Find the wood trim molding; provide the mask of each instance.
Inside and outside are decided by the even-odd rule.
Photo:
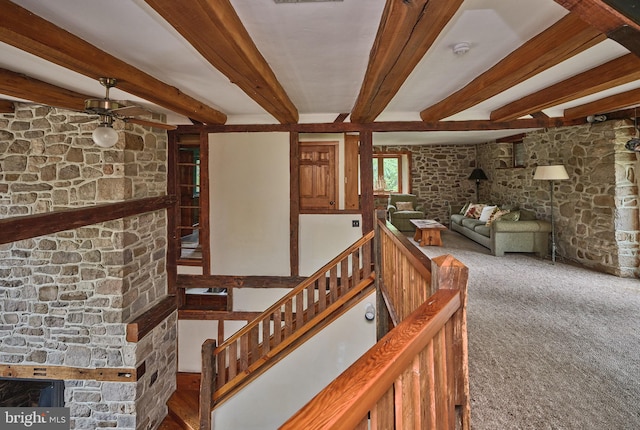
[[[168,208],[175,204],[175,196],[160,196],[114,203],[103,204],[87,207],[72,208],[46,213],[7,218],[0,220],[0,244],[8,243],[86,226],[144,213]]]
[[[299,236],[300,196],[299,171],[300,163],[299,158],[300,154],[299,141],[299,132],[291,131],[289,144],[290,148],[289,153],[290,185],[290,205],[289,209],[290,213],[289,226],[290,248],[290,272],[291,276],[299,276]]]
[[[110,382],[136,382],[146,373],[146,365],[144,362],[137,368],[83,368],[62,366],[42,365],[13,365],[0,364],[0,376],[12,378],[42,379],[51,380],[55,379],[60,380],[90,380]]]
[[[174,312],[177,310],[177,300],[176,296],[172,295],[166,297],[159,302],[143,314],[136,318],[126,326],[126,340],[129,342],[138,342],[154,329],[158,325]]]
[[[177,280],[177,286],[180,288],[295,288],[298,284],[307,279],[307,277],[293,276],[289,277],[279,276],[243,276],[221,275],[211,275],[207,276],[201,275],[193,275],[179,274]]]

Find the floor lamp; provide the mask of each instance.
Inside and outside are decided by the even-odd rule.
[[[547,180],[550,184],[550,199],[551,213],[552,235],[552,261],[555,265],[556,255],[555,225],[554,220],[554,205],[553,201],[554,185],[554,180],[564,180],[569,179],[566,169],[563,165],[550,165],[546,166],[537,166],[533,179],[536,180]]]
[[[472,172],[468,179],[471,180],[475,180],[476,184],[476,203],[479,203],[479,189],[480,181],[483,180],[487,180],[488,178],[485,173],[481,168],[475,168]]]

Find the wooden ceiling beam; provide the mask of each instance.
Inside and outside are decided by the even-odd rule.
[[[46,105],[78,111],[83,111],[84,107],[84,100],[91,97],[90,96],[76,92],[50,84],[28,76],[4,69],[0,69],[0,93]]]
[[[15,111],[15,106],[14,102],[10,100],[0,99],[0,113],[14,113]]]
[[[592,115],[605,113],[615,111],[634,106],[640,105],[640,88],[613,95],[605,98],[564,110],[564,118],[571,119],[585,117]]]
[[[182,115],[194,118],[205,123],[222,124],[226,122],[226,115],[183,93],[178,89],[159,80],[103,51],[74,35],[8,0],[0,0],[0,41],[76,72],[97,80],[101,77],[112,77],[118,80],[118,88]]]
[[[389,103],[418,63],[423,57],[446,25],[460,7],[462,0],[414,0],[410,2],[393,0],[387,1],[371,52],[367,69],[359,94],[351,114],[351,121],[364,123],[373,122]]]
[[[640,59],[633,54],[628,54],[579,74],[522,98],[497,109],[490,114],[490,119],[496,121],[507,121],[516,119],[528,114],[535,112],[621,85],[640,79]]]
[[[624,46],[636,55],[640,57],[640,26],[637,20],[638,9],[634,2],[607,0],[609,1],[597,0],[554,0],[559,4],[571,12],[579,16],[584,20],[612,39]],[[627,11],[635,10],[636,16],[632,17],[623,14],[626,12],[623,8],[615,9],[616,5],[628,7]]]
[[[545,119],[521,119],[503,122],[497,122],[486,120],[449,121],[426,122],[420,121],[397,121],[365,123],[346,122],[287,124],[255,124],[221,125],[179,125],[176,131],[180,134],[197,134],[201,132],[213,133],[226,132],[282,132],[315,133],[371,132],[412,132],[447,131],[493,130],[549,128],[584,124],[585,120],[566,120],[562,118],[549,118]]]
[[[170,0],[144,0],[180,33],[207,61],[239,87],[250,97],[281,123],[296,123],[298,119],[298,111],[277,79],[274,73],[256,46],[234,9],[229,0],[193,0],[187,3]]]
[[[441,101],[427,108],[420,113],[422,120],[427,121],[436,121],[448,117],[478,104],[560,63],[606,39],[606,36],[582,20],[577,15],[567,14],[553,25],[528,41],[464,87]]]

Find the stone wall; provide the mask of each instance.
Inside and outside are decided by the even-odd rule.
[[[640,240],[638,189],[636,178],[637,162],[635,154],[625,149],[623,144],[632,136],[633,128],[628,121],[607,121],[602,123],[543,130],[527,134],[523,141],[527,160],[523,168],[506,168],[506,161],[511,159],[512,143],[490,143],[480,146],[479,164],[485,171],[490,181],[486,181],[487,199],[497,203],[516,204],[524,208],[535,210],[539,217],[550,220],[551,215],[549,182],[532,180],[536,165],[564,164],[570,178],[564,181],[556,181],[554,195],[554,214],[556,231],[557,255],[562,259],[573,261],[597,270],[621,276],[638,277],[638,248]]]
[[[475,182],[467,179],[476,165],[476,150],[475,145],[412,145],[410,146],[395,146],[375,147],[381,151],[407,151],[412,154],[411,173],[412,193],[417,195],[418,199],[426,213],[426,217],[448,224],[449,218],[449,204],[458,204],[475,199]],[[386,199],[382,201],[376,201],[376,205],[386,207]]]
[[[175,379],[175,314],[136,345],[125,340],[126,323],[142,313],[166,295],[166,213],[162,210],[0,246],[0,363],[61,365],[79,367],[136,367],[144,362],[148,372],[136,383],[113,383],[90,381],[66,381],[65,404],[71,408],[73,428],[117,427],[122,428],[154,428],[166,411],[165,404]],[[20,105],[14,114],[0,115],[0,218],[54,211],[60,209],[162,195],[166,193],[166,133],[156,133],[148,128],[115,122],[121,139],[112,149],[102,149],[93,144],[90,134],[96,123],[76,124],[68,122],[83,115],[46,107]]]

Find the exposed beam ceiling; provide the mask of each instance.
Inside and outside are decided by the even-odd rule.
[[[415,66],[422,58],[446,25],[462,4],[462,0],[417,0],[409,2],[392,0],[387,0],[376,38],[371,52],[366,74],[359,94],[351,114],[351,122],[373,122],[395,95]]]
[[[573,100],[640,79],[640,58],[631,53],[584,72],[499,108],[491,113],[490,119],[494,121],[506,121],[515,119],[535,111],[539,111],[549,107]]]
[[[549,28],[528,41],[484,73],[476,78],[466,86],[445,99],[422,111],[420,115],[423,121],[436,121],[450,116],[480,103],[587,49],[604,40],[606,36],[587,24],[576,15],[568,14]]]
[[[102,77],[112,77],[117,79],[119,88],[171,110],[206,123],[222,124],[226,122],[226,115],[184,94],[178,89],[162,82],[90,44],[61,28],[37,16],[25,9],[7,0],[0,0],[0,41],[8,44],[76,72],[95,79]]]
[[[571,119],[592,115],[620,110],[631,106],[640,105],[640,89],[633,90],[618,94],[588,103],[570,108],[564,111],[564,118]]]
[[[0,69],[0,93],[23,99],[25,99],[51,106],[80,111],[84,110],[84,100],[92,97],[69,90],[20,74],[4,69]]]
[[[228,0],[220,0],[213,2],[205,0],[192,0],[187,4],[171,0],[144,0],[195,47],[206,60],[228,77],[231,82],[236,84],[248,95],[281,123],[296,123],[298,119],[298,112],[253,41]]]
[[[635,21],[610,5],[606,2],[601,0],[554,0],[571,12],[581,16],[584,20],[640,57],[640,25]],[[629,10],[636,9],[636,14],[638,14],[637,5],[632,5],[633,2],[625,1],[629,6]],[[615,0],[608,3],[616,4]]]
[[[635,107],[640,86],[639,65],[627,52],[637,53],[629,44],[640,44],[640,37],[635,37],[638,25],[624,0],[536,0],[475,0],[357,0],[277,5],[271,1],[225,0],[196,0],[185,3],[166,0],[139,0],[117,3],[106,9],[99,0],[58,0],[49,3],[38,0],[0,0],[0,96],[80,110],[85,99],[98,97],[102,90],[95,80],[105,75],[120,80],[111,96],[132,100],[167,114],[168,124],[197,124],[223,131],[229,114],[229,131],[243,124],[270,125],[299,131],[334,132],[365,129],[375,122],[376,143],[383,133],[386,144],[393,144],[393,131],[415,133],[415,143],[479,143],[489,136],[504,137],[509,128],[532,129],[584,121],[584,112],[615,114],[611,109]],[[466,55],[456,55],[452,47],[465,40],[471,48]],[[609,4],[625,10],[631,17],[619,14]],[[529,115],[535,120],[516,120]],[[423,127],[414,127],[422,117]]]

